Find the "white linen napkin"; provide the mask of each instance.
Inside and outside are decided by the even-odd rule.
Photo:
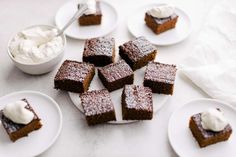
[[[236,107],[236,0],[227,0],[219,3],[214,6],[207,18],[207,22],[199,33],[197,40],[193,48],[193,53],[184,60],[180,66],[181,71],[195,83],[199,87],[205,91],[208,95],[214,98],[222,100],[230,103]]]

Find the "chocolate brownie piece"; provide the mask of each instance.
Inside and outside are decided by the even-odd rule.
[[[122,95],[122,111],[123,119],[126,120],[148,120],[152,119],[153,115],[153,109],[152,92],[150,88],[142,86],[134,85],[126,85],[123,90]]]
[[[211,130],[206,130],[202,127],[201,120],[201,113],[199,113],[192,116],[191,117],[189,123],[189,127],[193,135],[197,141],[200,147],[205,147],[209,145],[224,141],[228,140],[232,132],[232,129],[230,125],[228,124],[222,131],[218,132],[210,131]]]
[[[174,13],[174,15],[173,13],[170,17],[164,18],[158,18],[154,17],[148,13],[145,13],[145,20],[146,24],[155,34],[159,34],[166,31],[171,29],[174,28],[175,28],[178,18],[178,15]]]
[[[151,88],[153,93],[157,93],[166,94],[172,95],[173,94],[175,78],[177,69],[175,65],[172,65],[155,62],[149,62],[145,71],[144,82],[144,86],[149,87]]]
[[[100,25],[102,21],[102,13],[100,5],[100,3],[98,0],[96,3],[96,13],[92,14],[84,14],[78,19],[79,25],[83,26],[96,25]],[[79,4],[78,7],[79,9]]]
[[[119,61],[100,68],[98,68],[98,75],[103,84],[108,90],[110,92],[123,87],[126,84],[133,84],[134,76],[134,74],[132,70],[128,64],[123,60],[121,60]]]
[[[104,66],[114,62],[115,54],[115,40],[114,38],[106,37],[98,37],[100,38],[95,38],[86,40],[84,48],[83,56],[83,60],[84,62],[88,62],[93,64],[96,66]]]
[[[109,92],[105,89],[101,89],[103,90],[95,90],[86,92],[81,94],[80,96],[81,100],[81,104],[82,104],[88,125],[93,125],[110,121],[115,120],[116,120],[114,108],[113,104],[110,97]]]
[[[25,108],[32,112],[34,114],[34,118],[33,119],[30,123],[26,124],[19,124],[12,121],[5,116],[4,117],[3,110],[0,111],[0,118],[2,125],[9,136],[11,140],[12,141],[14,142],[19,139],[26,136],[33,131],[36,130],[40,129],[42,126],[41,120],[35,112],[31,106],[26,99],[23,99],[21,100],[27,103],[27,106]]]
[[[54,81],[55,88],[58,89],[69,91],[73,92],[80,93],[87,91],[93,78],[95,74],[95,68],[93,64],[86,63],[82,62],[79,62],[70,60],[66,60],[61,66],[56,75]]]
[[[147,40],[143,37],[139,37],[127,42],[120,46],[119,47],[119,53],[121,57],[122,58],[128,63],[133,70],[139,69],[140,68],[144,66],[150,61],[154,60],[157,52],[156,48]]]

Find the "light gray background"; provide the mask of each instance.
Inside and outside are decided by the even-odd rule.
[[[180,73],[177,75],[174,95],[168,101],[162,109],[154,116],[153,120],[125,125],[100,125],[93,127],[88,127],[83,114],[73,105],[67,93],[53,89],[53,80],[56,70],[41,76],[31,76],[23,73],[16,68],[8,57],[6,49],[8,40],[18,31],[25,27],[37,24],[54,24],[54,17],[57,11],[68,0],[1,0],[0,5],[0,96],[13,92],[23,90],[34,90],[42,92],[50,96],[56,100],[61,108],[64,118],[62,131],[58,139],[51,148],[41,155],[43,157],[63,157],[86,156],[90,157],[97,156],[132,156],[141,157],[145,156],[154,157],[177,157],[169,144],[167,134],[168,119],[173,111],[193,99],[204,97],[208,97],[204,92],[197,87],[187,78]],[[119,45],[132,38],[128,31],[126,24],[126,19],[127,15],[131,14],[134,9],[145,4],[155,2],[162,2],[171,3],[180,7],[188,13],[192,21],[193,31],[189,37],[184,41],[176,45],[165,47],[158,47],[159,54],[156,59],[161,62],[180,64],[183,58],[190,54],[199,30],[203,24],[209,11],[218,0],[168,0],[164,1],[142,0],[109,0],[117,9],[119,13],[120,19],[118,27],[109,36],[116,37],[116,44]],[[81,60],[81,54],[83,47],[84,41],[76,40],[68,38],[68,43],[65,58]]]

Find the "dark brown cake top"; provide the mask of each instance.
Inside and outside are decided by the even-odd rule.
[[[124,87],[125,101],[127,106],[125,106],[129,109],[146,110],[151,112],[153,109],[152,92],[150,88],[148,87],[141,86],[137,85],[127,85]]]
[[[128,76],[133,75],[133,71],[127,63],[123,60],[119,60],[118,62],[110,64],[101,68],[98,68],[98,69],[106,79],[108,82],[112,82]]]
[[[137,61],[141,59],[143,57],[151,53],[156,50],[155,46],[151,44],[148,40],[141,36],[141,37],[136,38],[133,40],[129,41],[125,43],[121,46],[128,56],[132,61]]]
[[[229,124],[224,128],[225,129],[219,132],[215,132],[210,130],[206,130],[202,127],[201,120],[201,113],[197,113],[199,114],[196,114],[191,117],[197,126],[201,133],[204,137],[204,138],[208,138],[216,136],[218,134],[226,134],[224,133],[232,131],[232,129],[230,125]]]
[[[84,49],[83,56],[87,57],[88,56],[99,56],[97,55],[106,56],[112,56],[112,53],[115,47],[115,40],[114,38],[106,37],[101,37],[97,38],[94,38],[86,40]]]
[[[103,90],[95,90],[86,92],[81,94],[80,96],[83,108],[84,108],[84,112],[86,116],[91,116],[100,114],[105,113],[112,111],[114,111],[113,103],[112,102],[109,93],[106,89],[101,89]]]
[[[165,64],[160,63],[156,62],[149,62],[146,69],[144,79],[147,80],[155,81],[160,82],[172,84],[174,84],[176,73],[177,69],[175,65]]]
[[[55,77],[55,80],[71,80],[76,81],[83,82],[87,75],[95,68],[94,65],[87,63],[74,61],[70,60],[65,60],[67,61],[64,61],[57,73]]]

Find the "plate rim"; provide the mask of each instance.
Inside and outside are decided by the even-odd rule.
[[[189,101],[182,106],[173,111],[170,117],[169,116],[168,124],[168,128],[167,126],[168,130],[167,132],[168,140],[169,142],[171,147],[178,156],[182,156],[179,151],[177,150],[176,149],[173,145],[173,142],[170,137],[170,128],[171,124],[170,123],[174,116],[174,114],[187,106],[192,103],[200,101],[207,101],[220,103],[220,104],[225,106],[231,109],[235,112],[236,112],[236,110],[232,105],[227,102],[217,99],[211,98],[196,98],[198,99],[194,99]]]
[[[110,30],[111,31],[109,31],[105,33],[101,36],[95,36],[91,38],[96,38],[105,36],[111,33],[117,28],[119,21],[120,17],[119,19],[119,15],[117,9],[111,4],[105,0],[99,0],[100,2],[105,4],[109,6],[114,12],[116,16],[116,20],[115,24],[113,24]],[[57,11],[54,17],[54,22],[56,26],[56,27],[60,29],[58,26],[57,18],[58,14],[61,10],[64,7],[68,4],[79,0],[71,0],[67,2],[62,5]],[[67,37],[78,40],[84,40],[91,39],[87,37],[87,38],[72,36],[67,34],[66,31],[64,33]]]
[[[50,142],[46,144],[48,145],[43,149],[35,154],[33,155],[36,156],[37,156],[45,152],[46,151],[55,143],[59,136],[61,132],[63,124],[63,116],[60,108],[58,104],[54,99],[47,95],[43,93],[38,91],[28,90],[19,90],[21,91],[17,91],[9,93],[0,97],[0,102],[2,99],[6,99],[7,97],[11,97],[15,95],[26,93],[34,94],[36,95],[40,95],[46,98],[52,102],[54,102],[51,104],[53,104],[57,111],[59,116],[59,125],[58,125],[59,127],[57,131],[54,135],[54,136]]]
[[[177,6],[174,6],[176,9],[185,15],[186,18],[187,16],[187,20],[189,24],[189,28],[188,32],[185,37],[184,37],[180,40],[178,40],[174,42],[163,44],[153,43],[155,42],[149,41],[153,44],[157,46],[164,46],[162,47],[166,46],[175,45],[183,41],[189,37],[193,30],[192,26],[192,22],[190,17],[186,12],[186,11]],[[155,2],[157,3],[153,2],[155,3],[151,3],[144,5],[140,6],[136,8],[135,8],[133,12],[138,12],[138,10],[141,10],[148,7],[152,5],[157,5],[155,6],[160,5],[166,4],[168,3],[164,3],[160,2],[161,3]],[[126,24],[129,32],[132,36],[137,37],[130,27],[130,22],[128,21],[132,21],[128,19],[131,19],[133,14],[132,13],[128,15],[126,19]]]

